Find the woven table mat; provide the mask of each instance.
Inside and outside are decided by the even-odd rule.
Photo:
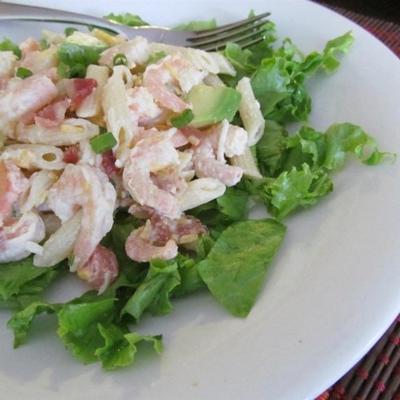
[[[319,396],[316,400],[400,400],[400,314],[396,320],[365,357],[355,365],[350,371],[328,390]],[[341,0],[315,0],[316,2],[328,7],[359,24],[379,39],[400,58],[400,0]]]

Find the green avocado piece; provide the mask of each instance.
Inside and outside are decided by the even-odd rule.
[[[188,95],[188,100],[191,104],[194,117],[189,126],[197,128],[202,128],[219,122],[225,119],[227,119],[230,123],[238,110],[241,99],[241,94],[234,89],[223,86],[213,87],[201,84],[192,88]]]

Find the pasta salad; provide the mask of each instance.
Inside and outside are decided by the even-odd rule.
[[[277,45],[273,23],[266,23],[264,41],[245,50],[231,42],[223,52],[215,53],[151,42],[142,37],[127,38],[96,29],[86,33],[69,28],[62,34],[45,31],[40,41],[30,37],[18,45],[7,39],[0,43],[0,306],[15,310],[8,324],[13,331],[15,348],[25,342],[35,316],[44,313],[54,314],[58,322],[58,336],[73,355],[84,362],[100,361],[106,370],[132,364],[138,344],[149,341],[157,352],[161,352],[161,336],[145,336],[130,330],[145,312],[160,316],[172,311],[171,299],[205,288],[233,315],[243,317],[249,313],[263,284],[268,266],[283,240],[286,228],[283,221],[292,212],[315,204],[333,190],[332,173],[342,167],[349,152],[365,164],[378,164],[391,155],[379,151],[374,140],[358,126],[346,123],[332,125],[324,134],[305,124],[296,134],[288,134],[285,123],[306,121],[312,108],[305,81],[318,70],[332,72],[339,66],[338,53],[347,52],[353,40],[351,32],[328,42],[324,50],[304,56],[288,38]],[[80,297],[64,303],[51,303],[46,299],[45,290],[54,281],[62,278],[67,271],[86,283],[89,290]],[[263,203],[270,217],[258,220],[248,219],[249,206],[255,202]],[[129,24],[146,24],[137,15],[112,15],[108,17]],[[201,28],[214,26],[215,21],[202,21]]]

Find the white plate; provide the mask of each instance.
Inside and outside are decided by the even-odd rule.
[[[283,247],[274,263],[263,292],[249,317],[243,320],[230,317],[208,294],[198,295],[176,302],[174,314],[161,318],[145,318],[140,327],[142,332],[164,333],[165,351],[161,357],[141,357],[133,368],[115,373],[103,373],[97,365],[84,367],[70,357],[56,339],[53,327],[34,332],[31,342],[16,351],[11,350],[11,334],[4,326],[8,315],[1,313],[0,385],[2,392],[14,399],[137,399],[241,399],[296,400],[313,398],[346,372],[373,344],[384,331],[400,310],[400,251],[398,245],[400,234],[400,192],[398,164],[364,168],[354,163],[335,177],[335,192],[319,205],[288,220],[288,233]],[[400,62],[392,53],[373,37],[349,21],[315,4],[299,0],[282,0],[234,2],[230,0],[169,1],[155,0],[142,2],[98,0],[94,2],[70,1],[58,5],[77,11],[101,15],[110,11],[132,11],[157,24],[173,24],[190,19],[216,17],[221,22],[242,18],[252,7],[257,11],[270,10],[282,36],[290,35],[303,50],[321,49],[326,40],[352,29],[356,37],[356,44],[336,75],[315,79],[310,85],[315,107],[310,121],[316,128],[325,129],[331,122],[350,121],[361,124],[378,138],[382,148],[398,152],[400,140]],[[36,3],[53,7],[55,2],[42,0]],[[26,37],[30,32],[26,27],[22,33]]]

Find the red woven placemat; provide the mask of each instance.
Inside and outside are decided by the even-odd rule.
[[[400,314],[397,319],[368,354],[331,388],[319,396],[316,400],[400,400]],[[400,57],[400,9],[400,0],[365,1],[349,0],[314,0],[328,7],[356,22],[377,37],[396,54]]]

